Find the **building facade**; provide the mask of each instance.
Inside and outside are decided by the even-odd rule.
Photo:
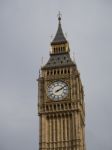
[[[83,88],[80,77],[79,71],[78,71],[76,63],[71,59],[70,54],[70,49],[69,44],[64,35],[62,30],[61,23],[61,17],[59,14],[58,21],[59,21],[58,25],[58,29],[56,34],[52,42],[51,43],[51,50],[49,59],[47,63],[43,66],[42,66],[39,74],[38,83],[38,103],[39,125],[40,127],[39,132],[39,150],[85,150],[85,116],[84,97],[84,93]]]

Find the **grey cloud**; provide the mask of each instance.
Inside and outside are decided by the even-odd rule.
[[[64,32],[67,32],[67,37],[70,43],[71,53],[75,52],[75,57],[77,65],[81,75],[85,91],[86,117],[86,147],[91,150],[95,149],[110,150],[112,149],[112,144],[111,140],[112,138],[111,131],[112,121],[111,117],[112,111],[111,107],[112,103],[111,100],[112,78],[112,23],[111,19],[112,13],[112,2],[103,0],[93,0],[91,1],[87,0],[83,1],[79,0],[74,1],[74,0],[69,1],[65,0],[60,1],[42,0],[33,1],[27,0],[1,0],[0,3],[0,92],[1,90],[0,99],[0,150],[25,150],[23,149],[32,150],[30,149],[36,150],[38,147],[39,138],[38,129],[39,124],[36,107],[37,103],[37,85],[36,78],[38,78],[38,71],[41,65],[41,57],[44,56],[44,63],[47,61],[49,53],[51,37],[51,33],[54,35],[57,29],[57,14],[60,9],[62,16],[62,25]]]

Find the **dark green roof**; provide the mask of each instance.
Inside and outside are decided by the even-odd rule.
[[[76,65],[72,60],[70,57],[69,50],[67,52],[52,54],[51,52],[50,57],[48,61],[42,68],[43,69],[54,68],[58,67],[62,67]],[[59,19],[59,23],[57,32],[52,42],[51,41],[51,45],[54,45],[63,43],[67,43],[67,41],[63,33],[61,25],[61,18],[59,15],[58,21]]]
[[[41,68],[45,69],[50,68],[56,68],[54,67],[58,68],[56,67],[62,67],[75,65],[75,64],[71,59],[69,53],[64,53],[66,54],[60,54],[54,55],[52,54],[49,59],[47,63]]]
[[[51,41],[51,45],[54,45],[63,43],[67,43],[67,41],[63,33],[63,31],[61,25],[61,18],[57,19],[59,20],[58,29],[56,34],[52,42]]]

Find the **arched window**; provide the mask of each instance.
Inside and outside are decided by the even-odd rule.
[[[49,71],[47,71],[47,75],[49,75]]]
[[[61,104],[61,108],[63,109],[63,104]]]
[[[56,74],[56,70],[54,70],[54,74]]]
[[[59,53],[60,51],[60,46],[59,48]]]
[[[57,105],[58,109],[60,109],[60,104]]]
[[[63,74],[63,70],[61,70],[61,74]]]
[[[69,103],[69,109],[71,109],[71,103]]]
[[[56,105],[54,105],[54,110],[56,110]]]
[[[49,109],[48,104],[46,107],[47,112]]]
[[[65,107],[67,110],[67,103],[65,103]]]
[[[56,49],[56,53],[58,51],[57,47]]]

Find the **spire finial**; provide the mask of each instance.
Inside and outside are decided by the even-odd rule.
[[[57,16],[58,18],[59,23],[58,21],[58,28],[55,36],[52,42],[51,41],[51,45],[54,45],[67,43],[67,41],[63,33],[63,31],[61,25],[61,16],[62,16],[60,12],[60,10]]]
[[[60,24],[62,15],[59,10],[58,17],[59,22]]]

